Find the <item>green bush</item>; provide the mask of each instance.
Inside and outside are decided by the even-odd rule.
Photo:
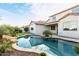
[[[24,26],[24,31],[27,32],[29,31],[29,27],[28,26]]]
[[[23,37],[27,38],[31,35],[28,34]]]
[[[40,55],[41,56],[46,56],[46,53],[45,52],[41,52]]]
[[[50,37],[48,36],[53,34],[49,31],[47,30],[46,30],[43,32],[43,35],[46,37]]]
[[[0,36],[3,35],[10,35],[14,34],[14,27],[13,27],[9,25],[0,25]]]
[[[75,44],[75,50],[78,55],[79,53],[79,43]]]
[[[0,29],[0,40],[1,40],[4,33],[3,29]]]
[[[0,25],[0,39],[2,39],[2,36],[5,35],[18,36],[24,36],[26,33],[22,31],[23,30],[19,27],[15,26],[14,27],[9,25]],[[24,27],[24,29],[27,33],[28,30],[28,27]]]
[[[18,27],[17,26],[15,27],[14,28],[15,33],[22,33],[22,30]]]
[[[15,27],[8,25],[0,25],[0,37],[2,37],[2,35],[7,35],[16,36],[17,33],[22,33],[22,31],[19,27],[15,26]]]
[[[12,46],[11,47],[12,42],[10,41],[2,41],[2,43],[0,43],[0,53],[5,53],[6,52],[13,51]]]

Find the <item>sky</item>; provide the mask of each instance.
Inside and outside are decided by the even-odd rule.
[[[14,26],[22,26],[27,25],[32,21],[40,21],[38,20],[46,21],[49,17],[50,15],[54,15],[53,14],[61,11],[71,7],[77,4],[73,4],[61,3],[0,3],[0,25],[4,24],[8,24]]]

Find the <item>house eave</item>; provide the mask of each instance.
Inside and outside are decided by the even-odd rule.
[[[64,10],[54,14],[48,17],[51,17],[62,13],[72,9],[79,6],[79,4],[78,4],[74,6]],[[48,19],[46,22],[48,22],[50,20]]]
[[[56,22],[51,22],[44,24],[47,25],[51,25],[58,24],[58,21],[54,21]]]
[[[45,23],[45,25],[49,25],[58,24],[59,21],[62,20],[70,15],[79,16],[79,13],[69,13],[67,14],[61,18],[57,21],[56,21]]]

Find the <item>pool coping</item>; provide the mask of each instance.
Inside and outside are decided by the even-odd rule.
[[[48,56],[58,56],[56,54],[52,55],[47,52],[39,50],[32,49],[28,48],[23,48],[16,45],[18,44],[14,43],[12,44],[12,48],[13,48],[20,51],[24,51],[27,52],[25,51],[37,53],[45,52],[47,55]]]
[[[79,38],[74,38],[63,36],[56,35],[52,35],[52,37],[47,37],[50,38],[54,39],[55,38],[67,41],[76,42],[74,43],[79,43]],[[47,38],[43,36],[42,36],[42,38]]]
[[[51,38],[57,38],[62,40],[69,41],[77,43],[79,43],[79,39],[67,37],[61,36],[56,35],[58,36],[54,36]]]

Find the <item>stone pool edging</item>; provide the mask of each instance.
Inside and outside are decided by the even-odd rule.
[[[23,48],[16,45],[18,44],[14,43],[12,44],[12,48],[13,48],[20,51],[24,51],[27,52],[25,51],[37,53],[45,52],[47,55],[48,56],[55,56],[57,55],[52,55],[44,51],[37,50],[28,48]]]

